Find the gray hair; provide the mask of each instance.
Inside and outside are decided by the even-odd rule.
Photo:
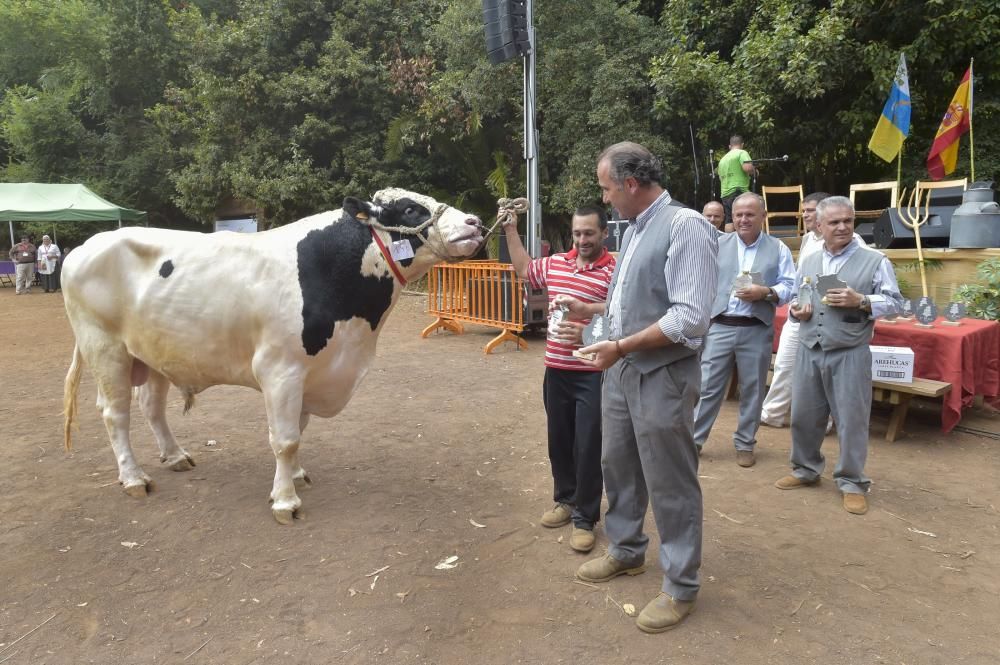
[[[606,148],[598,158],[597,163],[607,162],[609,169],[609,175],[613,182],[621,186],[627,178],[634,177],[643,188],[655,182],[659,184],[663,183],[663,171],[661,161],[646,148],[636,143],[627,141],[615,144]]]
[[[828,208],[846,208],[850,210],[852,220],[855,216],[855,209],[854,205],[848,197],[840,196],[830,196],[818,202],[816,212],[818,221],[824,221]]]
[[[753,192],[745,192],[735,198],[732,203],[733,208],[739,202],[744,199],[756,201],[761,211],[766,213],[766,206],[763,197]]]

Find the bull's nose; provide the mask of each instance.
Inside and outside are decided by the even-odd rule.
[[[480,219],[474,216],[466,217],[465,223],[472,226],[481,226],[482,223]]]

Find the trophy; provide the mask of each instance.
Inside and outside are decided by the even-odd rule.
[[[897,318],[900,320],[904,320],[908,321],[914,319],[914,309],[912,300],[908,298],[902,299],[901,312]]]
[[[917,327],[929,328],[933,327],[933,323],[937,317],[937,306],[929,296],[923,296],[918,302],[916,308]]]
[[[837,274],[819,275],[818,277],[816,287],[821,296],[820,303],[824,305],[829,305],[826,296],[827,291],[835,289],[842,289],[847,287],[846,282],[840,280]]]
[[[595,315],[591,320],[584,328],[582,334],[583,345],[586,347],[608,339],[608,320],[602,315]],[[592,353],[583,353],[579,349],[575,349],[572,356],[593,361],[597,356]]]
[[[952,301],[949,304],[945,312],[946,321],[942,321],[942,325],[951,326],[957,326],[962,325],[960,320],[966,316],[966,307],[964,303],[959,301]]]

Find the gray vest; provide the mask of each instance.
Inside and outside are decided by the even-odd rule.
[[[718,261],[719,265],[718,289],[711,313],[712,318],[726,312],[731,295],[733,283],[739,272],[739,238],[735,232],[726,234],[719,239]],[[750,272],[760,272],[765,285],[772,286],[778,282],[780,253],[780,241],[762,232]],[[750,303],[752,316],[770,326],[773,322],[776,304],[762,300]]]
[[[621,322],[622,338],[640,331],[657,322],[672,305],[664,273],[664,267],[669,257],[672,220],[682,206],[672,203],[663,207],[647,224],[640,243],[634,248],[627,275],[619,281],[622,260],[617,263],[608,292],[607,302],[611,302],[613,291],[621,288]],[[644,374],[663,366],[698,353],[680,343],[667,346],[628,353],[624,360],[634,365]],[[624,256],[634,235],[634,228],[630,225],[624,235],[620,256]]]
[[[813,291],[813,315],[808,321],[802,322],[799,328],[799,336],[802,344],[809,348],[820,346],[824,351],[870,344],[875,321],[869,317],[869,313],[859,309],[826,306],[821,303],[819,291]],[[875,250],[859,247],[837,273],[839,278],[855,291],[864,295],[871,295],[874,275],[884,256]],[[800,269],[803,276],[813,276],[813,284],[822,270],[823,250],[807,256],[802,262]]]

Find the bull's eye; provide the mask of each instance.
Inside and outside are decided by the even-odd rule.
[[[410,216],[412,215],[414,210],[412,206],[408,207],[407,207],[405,211],[405,215]]]

